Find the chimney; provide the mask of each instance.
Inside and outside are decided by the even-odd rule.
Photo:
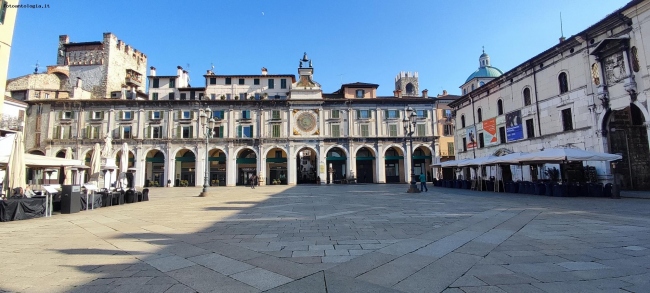
[[[189,87],[189,76],[188,71],[184,70],[183,71],[183,83],[184,87]]]
[[[181,66],[177,66],[177,76],[180,78],[182,78],[183,68]]]
[[[446,90],[443,90],[443,96],[449,95],[448,94]]]
[[[82,79],[79,77],[77,77],[76,86],[77,88],[81,88],[82,86]]]
[[[150,75],[152,76],[156,76],[156,68],[152,66],[150,68]]]
[[[268,74],[267,69],[268,68],[262,67],[261,71],[262,69],[262,75],[265,76]]]
[[[402,98],[402,91],[398,89],[399,90],[396,90],[394,91],[397,98]]]
[[[422,95],[424,99],[425,97],[425,99],[428,98],[428,90],[426,89],[422,91]]]
[[[559,43],[561,43],[565,41],[567,39],[563,36],[559,38]]]

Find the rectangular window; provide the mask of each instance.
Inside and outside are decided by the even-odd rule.
[[[361,137],[368,137],[370,136],[369,131],[369,125],[366,124],[362,124],[360,128],[361,132]]]
[[[369,119],[370,117],[370,110],[357,110],[357,118],[360,119]]]
[[[62,139],[70,139],[72,136],[72,127],[70,126],[62,126]]]
[[[152,126],[151,129],[150,138],[162,138],[162,126]]]
[[[175,93],[171,92],[173,93],[169,93],[169,100],[175,100]]]
[[[162,118],[162,114],[161,111],[151,111],[151,116],[150,118],[154,120],[158,120]]]
[[[392,124],[390,125],[389,126],[389,136],[392,137],[397,137],[398,135],[397,129],[398,129],[396,124]]]
[[[154,78],[153,81],[153,88],[159,88],[159,78]]]
[[[49,93],[45,93],[45,99],[49,99],[50,94]]]
[[[277,138],[279,138],[281,135],[281,125],[279,124],[276,124],[272,125],[272,137]]]
[[[479,132],[478,138],[478,142],[479,148],[483,148],[484,146],[484,134],[482,131],[480,134]]]
[[[159,94],[157,93],[153,93],[152,96],[152,100],[157,101],[159,96]]]
[[[426,136],[426,128],[425,124],[417,124],[417,136],[423,137]]]
[[[444,124],[443,127],[443,136],[453,136],[453,125],[451,124]]]
[[[254,94],[255,100],[260,100],[260,94],[259,93],[256,93]]]
[[[242,119],[251,119],[250,110],[243,110],[242,113]]]
[[[186,93],[181,93],[180,96],[180,100],[186,100],[187,98],[187,97]]]
[[[169,87],[170,88],[175,88],[175,78],[170,78]]]
[[[454,142],[448,142],[447,145],[447,149],[448,147],[447,151],[449,156],[454,156],[455,152],[454,146]]]
[[[280,111],[278,110],[272,110],[272,119],[281,119],[280,115]]]
[[[268,88],[270,89],[274,89],[274,79],[269,79],[268,82]]]
[[[240,126],[242,125],[238,126],[238,137],[243,138],[252,138],[253,136],[253,127],[252,125],[246,126]]]
[[[60,119],[72,119],[73,117],[73,112],[69,111],[62,111],[64,112],[60,112]]]
[[[360,89],[359,89],[355,91],[355,97],[358,98],[363,98],[365,94],[365,91]]]
[[[286,79],[281,79],[281,89],[286,89],[287,87],[287,83]]]
[[[198,99],[201,100],[203,100],[204,96],[204,93],[199,93]]]
[[[499,130],[499,137],[500,143],[506,143],[506,128],[504,127],[500,127]]]
[[[192,112],[190,111],[182,111],[181,119],[191,119],[192,115]]]
[[[254,85],[260,85],[260,79],[259,78],[255,78],[254,81]]]
[[[338,124],[332,124],[331,127],[331,136],[334,137],[340,137],[340,125]]]
[[[232,97],[231,94],[226,94],[226,98],[227,100],[231,100]]]
[[[331,110],[331,118],[335,118],[336,119],[340,118],[340,111],[338,110]]]
[[[91,117],[92,120],[99,120],[103,119],[103,112],[99,111],[93,111]]]
[[[245,80],[242,78],[241,77],[238,81],[239,86],[240,85],[244,85],[245,84]]]
[[[192,138],[192,126],[182,126],[182,138]]]
[[[123,126],[122,129],[122,138],[126,139],[130,139],[132,135],[132,126]]]
[[[216,94],[211,94],[210,97],[211,100],[216,100]]]
[[[419,118],[426,118],[428,115],[427,110],[416,110],[417,116]]]
[[[230,85],[232,82],[231,78],[230,77],[226,77],[225,79],[225,83],[226,85]]]
[[[131,111],[123,111],[122,114],[122,119],[125,120],[132,120],[133,118],[133,112]]]
[[[216,78],[212,77],[209,79],[209,84],[212,85],[216,85]]]
[[[213,118],[217,120],[225,119],[224,118],[224,111],[222,110],[215,110],[217,111],[213,111]]]
[[[573,130],[572,115],[570,107],[569,109],[566,109],[562,110],[561,114],[562,116],[563,130],[566,131]]]
[[[219,127],[214,127],[213,132],[213,137],[216,138],[223,138],[224,134],[224,126],[217,126]]]
[[[101,138],[101,126],[92,126],[91,128],[91,132],[92,132],[90,136],[91,139],[97,139]]]
[[[467,138],[465,137],[462,138],[463,146],[463,151],[465,151],[466,153],[467,149]]]
[[[190,100],[194,100],[196,99],[196,95],[195,91],[190,91]]]
[[[399,112],[399,110],[386,110],[385,114],[387,119],[396,119],[400,117]]]
[[[530,119],[526,120],[526,125],[527,137],[530,138],[534,138],[535,136],[534,128],[534,124],[533,119]]]
[[[452,114],[452,110],[448,109],[444,109],[446,110],[443,110],[443,117],[446,118],[451,118]]]
[[[246,100],[246,93],[240,93],[239,95],[239,99],[242,100]]]

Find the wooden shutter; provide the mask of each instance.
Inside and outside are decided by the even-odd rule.
[[[224,137],[224,126],[219,126],[219,137],[222,138]]]
[[[148,126],[144,129],[145,131],[144,138],[151,138],[152,128],[152,126]]]
[[[83,138],[91,138],[92,130],[92,126],[88,125],[87,125],[85,129],[85,131],[83,135]]]
[[[240,138],[242,137],[242,126],[240,125],[238,126],[237,127],[237,137]]]
[[[182,126],[180,125],[177,126],[177,131],[176,138],[182,138]]]
[[[194,134],[193,130],[193,126],[190,126],[189,129],[189,138],[193,138],[195,137]]]
[[[196,112],[195,111],[191,111],[191,119],[196,119]]]
[[[360,112],[361,114],[360,110],[356,110],[357,119],[360,119],[361,117]]]
[[[424,116],[425,118],[428,117],[428,111],[426,110],[424,110]]]
[[[53,139],[60,139],[60,126],[55,126],[53,130]]]
[[[396,112],[396,117],[399,118],[400,118],[400,111],[399,110],[395,110]]]
[[[254,127],[252,124],[250,127],[250,134],[251,138],[254,138],[255,137],[254,132]]]
[[[385,117],[383,118],[389,118],[389,110],[384,110],[384,113]]]
[[[104,111],[99,112],[102,113],[100,115],[100,119],[103,120],[104,118]]]

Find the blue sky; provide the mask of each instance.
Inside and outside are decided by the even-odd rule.
[[[361,82],[378,83],[380,95],[392,95],[395,76],[401,71],[419,71],[420,90],[428,89],[431,96],[445,89],[452,94],[460,94],[459,87],[477,67],[482,45],[490,56],[492,65],[505,72],[557,43],[560,36],[560,12],[563,19],[564,35],[568,37],[585,29],[628,2],[624,0],[551,0],[443,1],[439,0],[365,1],[350,0],[306,1],[273,0],[259,1],[132,1],[109,1],[49,0],[47,9],[19,9],[10,60],[9,78],[32,73],[37,60],[43,68],[56,63],[58,35],[67,34],[72,42],[101,41],[103,32],[110,32],[148,56],[148,66],[156,66],[159,75],[174,75],[177,64],[189,69],[193,86],[201,86],[203,73],[214,63],[216,74],[259,74],[261,67],[269,68],[269,74],[297,74],[298,61],[306,51],[313,62],[316,79],[327,93],[337,90],[342,83]]]

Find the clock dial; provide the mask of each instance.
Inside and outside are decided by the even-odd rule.
[[[312,113],[306,112],[304,112],[299,114],[296,120],[297,121],[297,125],[299,129],[305,132],[312,132],[316,127],[316,118]]]

